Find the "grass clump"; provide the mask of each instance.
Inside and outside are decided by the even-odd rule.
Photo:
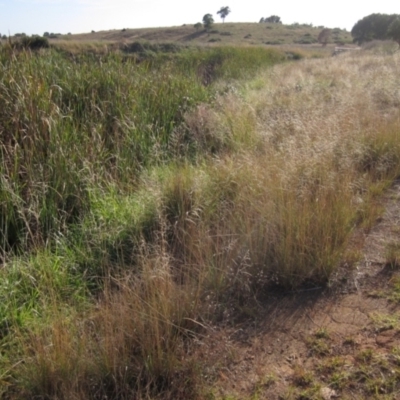
[[[390,267],[394,269],[398,269],[400,265],[400,244],[396,242],[392,242],[387,245],[386,250],[386,262]]]

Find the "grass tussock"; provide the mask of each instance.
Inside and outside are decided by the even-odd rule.
[[[376,205],[381,192],[400,174],[398,67],[400,60],[397,54],[381,55],[365,52],[328,59],[314,59],[279,65],[237,82],[231,79],[242,77],[245,66],[232,70],[241,51],[227,49],[209,53],[209,69],[219,80],[210,84],[205,82],[202,64],[178,54],[176,64],[130,63],[113,56],[101,61],[72,61],[51,51],[45,56],[19,54],[20,59],[3,61],[4,74],[1,116],[1,211],[3,267],[0,287],[2,340],[6,349],[0,363],[5,398],[37,397],[42,398],[200,398],[200,364],[190,356],[191,341],[209,322],[223,317],[226,306],[234,309],[254,295],[276,284],[285,289],[326,284],[342,260],[349,237],[356,226],[371,227],[379,211]],[[177,78],[174,68],[191,63],[197,68],[186,68]]]

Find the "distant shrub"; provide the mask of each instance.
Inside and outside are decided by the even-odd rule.
[[[337,37],[339,38],[334,38],[334,43],[340,46],[343,46],[348,44],[352,44],[354,42],[351,39],[347,38],[348,39],[341,37]]]
[[[35,36],[30,37],[24,36],[15,44],[17,48],[23,48],[35,50],[42,48],[47,48],[49,47],[49,43],[47,37]]]
[[[326,46],[330,40],[332,32],[330,29],[326,28],[324,28],[319,34],[317,39],[320,44],[322,44],[322,46]]]
[[[248,39],[252,37],[252,35],[250,34],[246,34],[248,35],[244,36],[244,39]]]
[[[204,28],[208,31],[210,31],[214,23],[214,20],[212,15],[208,13],[203,16],[203,22]]]
[[[304,36],[297,40],[295,40],[295,43],[300,44],[312,44],[317,43],[317,39],[308,34],[304,35]]]
[[[282,24],[281,18],[279,16],[275,15],[271,15],[270,17],[265,18],[261,18],[260,23],[269,23]]]
[[[93,29],[91,32],[92,34],[96,32],[94,31]]]
[[[265,44],[270,45],[278,45],[283,43],[283,40],[279,39],[274,40],[266,41]]]
[[[62,35],[60,33],[56,33],[44,32],[43,37],[50,38],[59,38],[57,37]]]
[[[183,46],[173,43],[160,43],[140,42],[136,41],[123,47],[123,51],[127,53],[132,53],[139,54],[145,56],[149,55],[151,53],[155,54],[158,53],[176,53],[182,50]]]
[[[125,32],[126,32],[126,28],[124,28],[120,31]]]
[[[27,35],[24,33],[17,33],[13,36],[20,38],[18,37],[24,37]]]
[[[214,29],[215,30],[210,30],[209,33],[212,34],[217,34],[220,32],[218,30]]]
[[[211,43],[215,42],[219,42],[222,40],[219,38],[212,38],[207,41]]]
[[[300,53],[299,52],[295,52],[289,51],[290,52],[285,52],[287,60],[299,60],[303,58],[303,55]]]
[[[224,32],[220,32],[220,35],[223,36],[230,36],[233,34],[230,32],[226,31]]]

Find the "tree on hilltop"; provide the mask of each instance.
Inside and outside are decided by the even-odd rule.
[[[228,16],[231,11],[229,7],[227,6],[225,7],[221,7],[219,11],[217,11],[217,14],[220,14],[220,16],[223,21],[223,24],[225,19]]]
[[[280,17],[276,15],[271,15],[270,17],[266,18],[265,17],[263,23],[272,23],[281,24],[282,22]]]
[[[214,22],[213,16],[210,14],[205,14],[203,18],[203,24],[206,30],[210,30]]]

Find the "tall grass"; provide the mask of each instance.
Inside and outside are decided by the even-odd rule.
[[[54,50],[39,54],[24,52],[8,54],[5,48],[2,54],[1,75],[0,117],[2,132],[0,168],[2,183],[0,191],[0,224],[1,228],[0,247],[3,252],[13,249],[24,249],[30,245],[46,241],[52,234],[65,231],[66,225],[78,220],[88,210],[88,187],[108,179],[116,179],[120,184],[135,181],[144,167],[169,160],[173,154],[171,146],[177,147],[174,132],[183,119],[183,114],[197,103],[210,101],[216,90],[204,87],[199,69],[213,64],[218,54],[218,66],[220,73],[212,76],[213,80],[224,74],[232,74],[232,58],[242,59],[249,51],[223,50],[220,56],[216,50],[183,57],[175,60],[152,61],[139,63],[113,53],[102,57],[80,55],[75,57],[64,55]],[[281,58],[278,52],[259,50],[246,63],[236,66],[237,75],[244,67],[254,70],[253,57],[261,58],[266,65],[276,62]],[[181,145],[186,144],[183,136]]]
[[[275,66],[239,82],[230,79],[244,76],[241,55],[247,54],[253,66],[271,62],[255,50],[213,49],[209,52],[187,53],[139,64],[111,55],[101,60],[71,59],[54,52],[37,55],[19,54],[3,62],[2,123],[1,193],[4,266],[1,272],[0,299],[4,299],[0,317],[6,356],[0,359],[0,379],[4,384],[3,395],[9,398],[200,398],[201,364],[191,356],[191,340],[210,323],[226,316],[226,310],[237,310],[257,293],[267,291],[272,284],[288,291],[305,284],[314,287],[326,284],[345,256],[349,237],[357,226],[369,230],[378,214],[376,205],[383,190],[400,175],[399,96],[395,88],[399,80],[397,55],[358,54]],[[212,76],[230,83],[204,81],[203,63],[209,55]],[[19,258],[9,249],[20,248]]]

